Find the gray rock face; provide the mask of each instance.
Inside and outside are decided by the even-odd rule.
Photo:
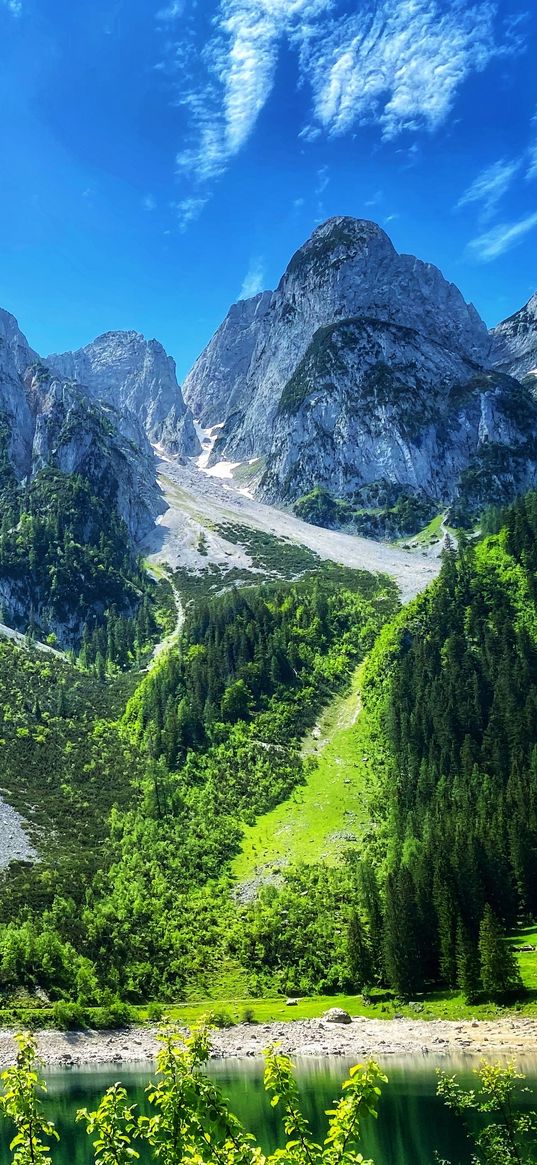
[[[398,255],[385,232],[373,223],[338,217],[322,225],[292,259],[276,291],[233,306],[224,323],[183,383],[185,399],[205,423],[227,422],[215,455],[241,458],[265,451],[281,393],[319,328],[342,319],[365,315],[410,327],[455,351],[480,362],[490,349],[490,340],[485,326],[454,285],[447,283],[436,268],[409,256]]]
[[[82,473],[111,497],[135,540],[141,539],[153,525],[155,516],[165,508],[156,481],[154,456],[148,439],[135,415],[126,411],[119,413],[108,404],[95,402],[83,388],[48,368],[29,346],[14,317],[0,310],[0,412],[7,427],[9,456],[19,481],[30,477],[48,465],[69,474]]]
[[[492,332],[494,362],[503,370],[520,379],[532,374],[537,376],[537,291],[525,306],[497,326]]]
[[[14,317],[0,308],[0,408],[10,420],[9,443],[9,455],[19,479],[26,476],[31,470],[33,437],[34,426],[30,402],[23,387],[23,374],[32,363],[37,363],[39,359],[37,355],[29,346]]]
[[[200,445],[194,427],[191,414],[187,409],[177,381],[174,362],[157,340],[148,340],[134,331],[106,333],[78,351],[48,356],[45,363],[65,377],[81,384],[94,399],[106,402],[121,413],[126,409],[136,417],[151,440],[163,444],[169,452],[191,456],[200,452]]]
[[[488,471],[484,463],[494,452],[493,463],[507,478],[502,496],[534,485],[537,480],[537,465],[531,435],[537,433],[537,406],[528,391],[503,373],[477,371],[474,362],[447,350],[407,327],[360,318],[319,330],[282,395],[275,420],[263,490],[265,497],[295,499],[319,486],[338,498],[352,498],[361,488],[382,482],[395,483],[444,504],[453,500],[453,488],[472,465],[480,470],[481,480],[473,490],[472,500],[477,504],[497,497],[492,464]]]
[[[256,297],[238,302],[232,306],[225,320],[202,354],[183,385],[183,393],[194,416],[208,427],[217,424],[243,402],[245,391],[245,384],[249,374],[260,333],[272,302],[273,292],[265,292]]]
[[[237,461],[264,456],[267,468],[258,488],[262,496],[276,503],[293,501],[319,485],[341,499],[355,499],[357,491],[374,483],[391,484],[444,504],[462,492],[476,504],[484,499],[501,500],[537,482],[537,409],[530,393],[498,368],[498,344],[476,312],[434,266],[397,253],[385,232],[371,222],[337,217],[322,225],[293,257],[276,290],[234,307],[183,384],[186,400],[206,424],[224,423],[212,453],[212,464],[224,458]]]

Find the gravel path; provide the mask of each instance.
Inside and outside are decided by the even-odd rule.
[[[0,870],[8,867],[11,861],[21,861],[32,862],[37,860],[37,854],[31,843],[24,829],[24,819],[8,804],[0,798]]]
[[[431,1056],[436,1059],[479,1058],[494,1060],[504,1056],[521,1063],[537,1056],[537,1019],[503,1017],[493,1021],[429,1021],[404,1019],[380,1020],[356,1018],[348,1025],[327,1023],[320,1019],[253,1025],[240,1024],[230,1029],[215,1032],[212,1041],[212,1057],[219,1059],[257,1057],[274,1041],[279,1041],[282,1050],[294,1056],[340,1056],[360,1061],[371,1057],[383,1059]],[[136,1027],[116,1032],[75,1032],[41,1031],[37,1036],[40,1055],[48,1066],[81,1066],[142,1063],[153,1060],[157,1049],[156,1029],[152,1027]],[[14,1061],[13,1031],[0,1028],[0,1067]]]

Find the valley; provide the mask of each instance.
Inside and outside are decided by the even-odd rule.
[[[437,269],[396,251],[381,228],[361,220],[333,219],[319,227],[293,257],[277,289],[234,306],[180,389],[174,363],[159,343],[132,332],[108,332],[75,352],[38,358],[9,314],[0,313],[0,485],[4,507],[0,527],[0,727],[4,761],[0,816],[0,1017],[25,1016],[31,1023],[99,1027],[165,1012],[189,1020],[209,1006],[237,1021],[244,1010],[275,1021],[285,1017],[285,996],[299,997],[296,1016],[314,1019],[332,998],[373,1019],[418,1014],[428,1020],[492,1015],[498,1002],[535,1014],[535,898],[537,632],[534,564],[537,559],[537,411],[527,375],[535,352],[534,302],[493,333]]]
[[[163,2],[0,0],[2,135],[0,322],[0,1165],[454,1165],[537,1165],[537,222],[536,5],[519,0],[167,0]]]
[[[307,524],[287,510],[276,508],[244,494],[230,476],[222,478],[206,474],[193,462],[179,463],[161,454],[158,464],[158,479],[168,509],[157,519],[156,528],[145,543],[148,562],[169,566],[173,572],[179,570],[202,576],[215,569],[221,573],[222,582],[230,571],[243,572],[253,580],[263,572],[254,562],[246,540],[233,542],[225,537],[225,526],[234,524],[268,535],[273,539],[306,549],[319,559],[336,563],[355,570],[384,573],[395,580],[404,602],[413,598],[435,578],[439,571],[441,542],[434,552],[420,548],[414,553],[385,543]],[[275,542],[273,576],[278,577],[278,546]],[[297,559],[297,569],[304,565]]]

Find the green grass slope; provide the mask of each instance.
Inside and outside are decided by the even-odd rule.
[[[312,761],[306,784],[295,789],[291,798],[257,819],[255,824],[246,828],[241,851],[233,863],[233,874],[241,884],[260,877],[270,876],[288,864],[323,861],[333,865],[338,860],[347,846],[359,842],[368,821],[368,781],[367,732],[360,700],[360,667],[354,673],[349,690],[345,695],[336,697],[327,707],[313,732],[307,735],[303,747],[303,755]]]

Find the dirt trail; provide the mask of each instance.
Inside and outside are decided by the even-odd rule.
[[[179,639],[185,620],[185,610],[180,593],[174,584],[169,579],[176,608],[177,616],[175,626],[172,631],[156,644],[153,650],[150,662],[146,670],[150,671],[161,655],[174,645]]]

